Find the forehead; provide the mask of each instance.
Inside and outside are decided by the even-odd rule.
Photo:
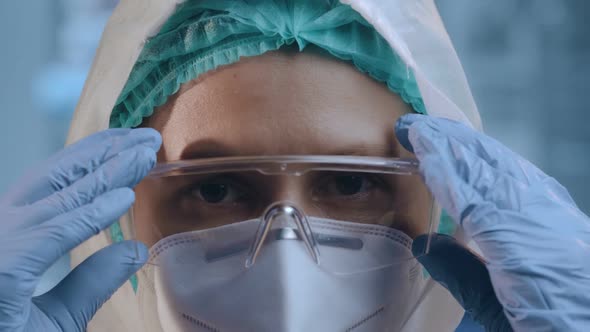
[[[397,95],[391,92],[382,84],[355,69],[352,65],[316,53],[297,53],[280,51],[245,59],[235,64],[221,68],[183,86],[181,90],[156,111],[146,124],[160,131],[163,138],[163,147],[158,158],[162,161],[212,156],[241,155],[308,154],[347,154],[396,156],[402,153],[393,133],[393,125],[396,119],[411,110]]]

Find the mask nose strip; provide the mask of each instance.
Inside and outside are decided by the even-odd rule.
[[[315,263],[319,265],[319,252],[317,242],[311,230],[309,222],[304,214],[292,204],[288,202],[279,202],[273,204],[267,208],[261,218],[255,239],[252,244],[245,265],[246,269],[253,266],[267,237],[269,234],[274,223],[277,222],[281,224],[285,224],[287,220],[292,222],[299,232],[301,238],[308,251]]]

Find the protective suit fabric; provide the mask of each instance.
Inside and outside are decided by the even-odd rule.
[[[457,57],[438,14],[433,0],[344,0],[378,31],[415,76],[428,115],[451,118],[476,128],[481,128],[479,116]],[[181,0],[121,0],[106,27],[92,67],[73,118],[68,139],[68,144],[109,127],[110,115],[147,40],[158,33],[163,25],[172,16]],[[454,331],[464,312],[445,289],[429,281],[428,290],[407,325],[407,331]],[[106,305],[101,308],[89,326],[88,331],[133,331],[144,330],[144,324],[139,315],[139,301],[129,282],[117,292]],[[72,265],[76,266],[93,253],[112,243],[110,234],[104,231],[83,244],[71,253]],[[123,219],[120,225],[130,225],[128,214]],[[123,233],[127,234],[132,231],[123,227]]]
[[[200,1],[189,0],[179,7],[175,13],[164,25],[158,34],[148,40],[134,67],[113,111],[110,122],[111,127],[136,127],[170,96],[176,93],[182,84],[197,78],[202,74],[222,66],[237,62],[240,58],[259,55],[295,43],[301,52],[311,43],[339,59],[351,62],[361,71],[366,73],[378,81],[383,82],[418,113],[425,113],[424,105],[416,82],[410,70],[393,51],[384,39],[352,8],[335,0],[321,1],[278,0],[260,1],[214,0]]]

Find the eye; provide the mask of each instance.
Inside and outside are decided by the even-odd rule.
[[[219,183],[208,183],[200,186],[198,196],[204,200],[209,203],[218,203],[224,200],[228,195],[229,189],[228,185]]]
[[[241,189],[240,186],[230,181],[222,179],[217,179],[215,180],[206,181],[198,184],[190,189],[190,195],[195,198],[210,204],[229,204],[239,202],[246,195],[244,190]]]
[[[346,175],[342,176],[338,176],[334,177],[334,182],[335,188],[338,193],[342,195],[348,196],[356,194],[360,192],[365,189],[367,181],[362,176],[350,175]]]
[[[336,174],[334,175],[329,175],[320,182],[319,191],[316,193],[329,196],[347,196],[351,197],[366,194],[376,188],[378,181],[369,175],[363,174]]]
[[[260,208],[262,200],[255,181],[246,174],[232,173],[228,172],[206,175],[197,175],[185,177],[182,185],[178,186],[168,208],[176,218],[173,222],[183,229],[191,230],[215,227],[258,217],[262,213]]]

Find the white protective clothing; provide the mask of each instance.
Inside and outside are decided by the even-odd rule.
[[[453,119],[477,128],[481,128],[480,118],[467,84],[463,71],[440,18],[433,0],[341,0],[350,5],[375,27],[414,73],[422,95],[428,114]],[[160,27],[174,11],[180,0],[121,0],[106,27],[91,70],[72,121],[68,144],[94,133],[108,128],[110,113],[146,40],[157,33]],[[412,315],[403,331],[453,331],[463,316],[463,310],[445,289],[431,281],[423,299]],[[88,331],[105,331],[116,332],[145,330],[144,324],[154,323],[140,318],[139,300],[128,282],[99,311],[89,326]],[[103,232],[84,243],[71,253],[72,266],[76,266],[93,253],[111,243],[109,232]]]

